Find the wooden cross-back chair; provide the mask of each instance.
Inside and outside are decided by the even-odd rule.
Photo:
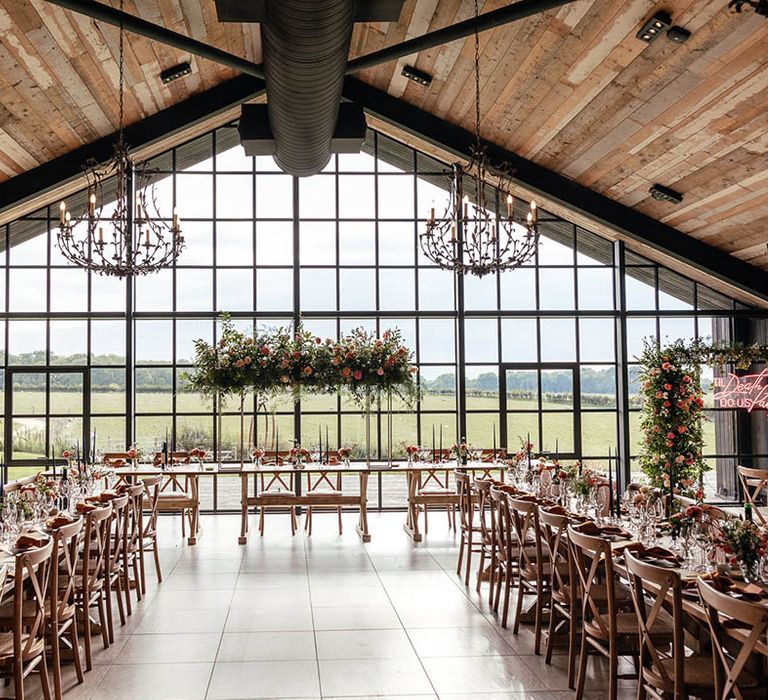
[[[501,618],[501,627],[506,627],[507,623],[510,598],[512,589],[519,572],[519,550],[518,543],[515,533],[506,493],[500,487],[492,486],[490,490],[490,511],[492,526],[496,541],[495,547],[496,553],[495,571],[494,578],[496,587],[494,593],[493,608],[494,612],[498,612],[503,592],[503,602]]]
[[[198,477],[187,474],[181,474],[171,471],[167,471],[162,474],[163,479],[158,497],[157,509],[159,513],[176,513],[181,515],[182,537],[186,537],[186,528],[188,523],[191,536],[195,536],[199,528],[198,516],[199,510]]]
[[[330,494],[341,495],[343,490],[342,473],[339,471],[330,472],[322,471],[311,473],[307,471],[306,478],[307,489],[306,491],[307,495],[325,493]],[[338,520],[338,531],[341,536],[343,531],[342,512],[342,506],[308,505],[306,509],[305,528],[306,532],[311,536],[312,532],[312,526],[313,512],[325,510],[336,511]]]
[[[9,618],[11,632],[0,632],[0,668],[4,677],[13,679],[16,698],[24,698],[24,680],[36,667],[39,672],[42,692],[45,699],[50,700],[51,696],[46,656],[46,601],[49,594],[52,557],[54,542],[52,538],[44,546],[20,552],[15,555],[13,597],[10,606],[12,614]]]
[[[739,477],[742,487],[745,501],[752,505],[753,512],[762,525],[768,525],[768,469],[759,469],[746,467],[739,465],[737,468]]]
[[[112,592],[116,595],[121,626],[126,625],[126,614],[123,599],[124,591],[127,587],[127,572],[124,566],[124,550],[127,540],[129,494],[124,494],[111,500],[112,511],[107,532],[107,539],[105,555],[105,564],[102,574],[104,587],[109,644],[114,643],[114,626],[112,600]]]
[[[128,452],[109,452],[101,454],[101,463],[107,466],[117,467],[124,466],[133,460],[128,456]]]
[[[457,575],[461,575],[462,565],[466,556],[464,584],[469,586],[472,556],[473,553],[482,554],[483,538],[481,527],[477,519],[477,505],[478,497],[474,490],[472,477],[466,472],[457,470],[454,475],[458,494],[460,533],[460,543],[457,567]]]
[[[538,513],[544,547],[550,561],[549,576],[549,586],[551,593],[551,605],[545,653],[545,663],[551,664],[555,635],[559,627],[567,624],[568,634],[568,688],[575,689],[575,669],[580,600],[578,594],[577,578],[568,541],[567,529],[570,522],[563,508],[557,507],[540,508]]]
[[[523,608],[524,599],[527,594],[535,596],[534,613],[535,637],[534,650],[536,655],[540,654],[543,620],[545,609],[549,610],[551,602],[549,580],[550,569],[548,555],[542,544],[541,529],[539,521],[539,509],[537,501],[519,498],[514,495],[505,494],[508,505],[515,538],[519,544],[518,551],[519,560],[518,567],[518,593],[513,632],[518,634]]]
[[[259,532],[263,537],[265,526],[265,517],[267,509],[271,507],[276,509],[288,507],[292,535],[295,535],[298,525],[297,519],[296,506],[283,501],[294,499],[296,495],[295,478],[295,472],[274,472],[264,471],[254,476],[254,480],[258,479],[258,496],[267,503],[259,507]],[[283,466],[283,457],[287,458],[289,452],[270,453],[274,456],[271,465]]]
[[[423,470],[418,472],[416,491],[418,496],[438,496],[455,497],[457,491],[450,486],[450,475],[453,470],[452,467],[444,465],[440,462],[427,463],[422,464]],[[456,509],[454,502],[449,502],[445,504],[449,527],[456,527],[455,513]],[[428,512],[429,504],[424,502],[422,506],[424,513],[424,532],[428,534]],[[438,459],[449,459],[451,450],[435,450],[434,454],[438,455]]]
[[[191,464],[191,454],[187,451],[182,450],[180,451],[169,451],[168,458],[171,464]],[[156,451],[153,456],[153,466],[158,466],[167,465],[165,452],[161,451]]]
[[[92,622],[90,615],[91,607],[97,610],[103,645],[106,649],[110,644],[108,635],[105,605],[106,596],[104,570],[107,564],[112,507],[109,503],[86,514],[82,554],[78,569],[79,574],[75,579],[75,601],[81,616],[87,671],[92,668],[91,626]]]
[[[146,593],[145,560],[144,554],[151,551],[153,555],[158,583],[162,582],[162,574],[159,553],[157,530],[159,497],[162,481],[162,475],[148,476],[142,477],[141,483],[145,494],[145,502],[148,506],[148,513],[143,522],[143,527],[140,539],[141,555],[139,559],[140,567],[141,590],[142,594]]]
[[[681,700],[692,695],[699,698],[716,698],[715,679],[711,654],[686,656],[684,637],[685,624],[682,600],[682,587],[680,575],[676,570],[653,565],[629,550],[625,554],[625,561],[640,634],[640,683],[648,695],[659,700],[670,697]],[[657,645],[653,632],[656,621],[663,615],[665,603],[671,608],[673,637],[671,645]]]
[[[609,669],[608,700],[617,700],[617,683],[620,678],[637,678],[637,674],[627,675],[618,675],[618,660],[620,656],[631,656],[637,662],[641,648],[636,613],[622,611],[621,600],[616,591],[616,573],[614,568],[611,542],[601,537],[586,535],[569,525],[568,536],[575,569],[578,576],[581,593],[581,610],[582,628],[576,700],[582,700],[586,681],[587,654],[590,647],[608,659]],[[672,643],[672,626],[667,614],[661,611],[651,633],[657,645]]]
[[[143,552],[142,539],[144,526],[143,521],[143,511],[145,491],[144,485],[141,481],[136,484],[123,487],[128,499],[126,514],[126,521],[123,531],[122,559],[121,568],[127,615],[132,615],[132,608],[130,590],[135,587],[138,602],[142,599],[141,573],[142,569]],[[131,580],[131,569],[134,574]]]
[[[476,496],[479,534],[480,538],[479,545],[479,559],[477,573],[476,592],[480,592],[482,583],[487,574],[489,582],[489,593],[488,600],[490,606],[493,601],[493,595],[496,571],[496,536],[494,530],[493,515],[490,502],[490,490],[495,482],[490,479],[473,477],[473,486]]]
[[[768,657],[768,645],[765,640],[768,629],[768,609],[765,605],[737,599],[725,592],[718,591],[711,583],[698,578],[698,590],[705,607],[712,640],[718,700],[735,697],[739,700],[768,697],[768,684],[763,674],[759,679],[746,668],[755,653]],[[732,651],[734,643],[739,647],[737,653]]]

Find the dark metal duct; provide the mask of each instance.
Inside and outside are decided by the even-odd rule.
[[[298,176],[318,174],[331,158],[331,143],[338,117],[354,19],[354,0],[267,0],[266,19],[261,25],[265,77],[267,86],[269,119],[276,144],[275,161],[285,172]]]

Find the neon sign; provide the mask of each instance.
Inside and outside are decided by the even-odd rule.
[[[714,379],[714,385],[719,388],[715,391],[713,398],[717,406],[723,408],[738,408],[745,409],[749,412],[756,410],[768,410],[768,369],[765,369],[758,374],[743,375],[739,376],[733,373],[729,373],[724,377],[718,377]]]

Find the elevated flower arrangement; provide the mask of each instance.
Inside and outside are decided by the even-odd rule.
[[[706,420],[701,383],[701,365],[708,365],[718,369],[731,364],[738,370],[745,370],[753,365],[768,362],[768,345],[736,343],[729,345],[711,344],[701,340],[686,341],[678,340],[670,345],[660,348],[654,342],[646,340],[644,351],[639,359],[644,368],[640,378],[643,403],[641,426],[643,435],[639,460],[642,469],[653,487],[670,489],[691,497],[700,497],[698,483],[703,473],[709,469],[702,457],[704,446],[703,442],[702,421]]]

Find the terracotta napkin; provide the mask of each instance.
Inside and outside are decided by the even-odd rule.
[[[568,511],[560,505],[547,506],[546,511],[547,513],[555,515],[561,515],[563,516],[568,515]]]
[[[97,506],[90,502],[85,501],[81,501],[76,504],[76,512],[79,514],[86,514],[93,511],[97,509]]]
[[[591,536],[618,536],[625,537],[629,539],[631,535],[619,527],[611,525],[599,526],[592,521],[587,521],[580,525],[575,526],[575,529],[583,534]]]
[[[32,532],[27,532],[22,534],[17,538],[16,547],[19,550],[23,550],[41,547],[47,543],[48,537],[42,533]]]
[[[59,513],[54,517],[50,519],[46,522],[47,529],[56,529],[70,524],[74,521],[72,517],[65,513]]]
[[[768,597],[768,591],[761,587],[753,583],[747,583],[743,581],[734,580],[730,582],[730,590],[741,594],[748,598],[757,600]]]
[[[678,563],[681,561],[679,557],[669,550],[665,548],[657,546],[651,547],[643,547],[639,552],[641,558],[648,559],[652,559],[665,560]]]

